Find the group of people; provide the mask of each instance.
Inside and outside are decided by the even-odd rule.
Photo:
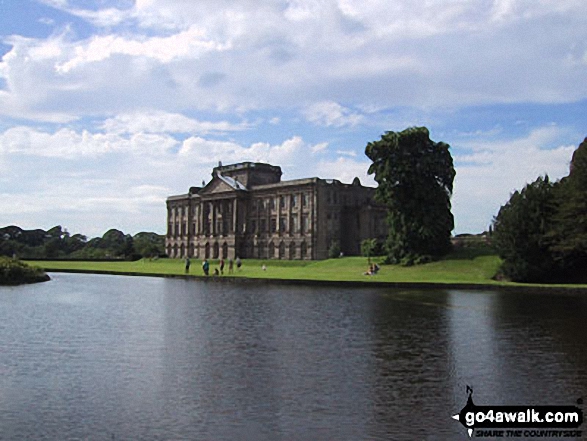
[[[363,274],[366,275],[376,275],[380,269],[379,265],[376,263],[372,263],[371,265],[370,263],[368,270]]]
[[[235,260],[231,259],[228,259],[228,274],[234,274],[234,265],[236,264],[237,269],[240,270],[242,263],[241,259],[237,256]],[[216,276],[224,274],[225,263],[225,259],[220,259],[219,263],[219,267],[214,269],[214,275]],[[208,259],[204,259],[202,263],[202,269],[205,275],[208,276],[210,272],[210,264]],[[185,273],[188,274],[190,270],[191,263],[189,258],[185,258]]]

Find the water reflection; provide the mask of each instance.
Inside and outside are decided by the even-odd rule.
[[[587,376],[587,334],[583,331],[587,310],[585,297],[573,295],[551,295],[513,292],[471,293],[455,291],[450,294],[449,302],[451,333],[451,348],[455,362],[456,384],[464,400],[464,385],[470,385],[475,389],[476,404],[529,405],[572,405],[584,395]]]
[[[587,336],[582,330],[587,318],[585,297],[491,292],[435,291],[424,292],[372,289],[345,289],[231,284],[143,278],[55,274],[52,283],[0,290],[0,425],[5,439],[95,439],[312,440],[465,439],[463,428],[449,417],[465,404],[465,385],[473,386],[478,404],[572,404],[587,387]]]

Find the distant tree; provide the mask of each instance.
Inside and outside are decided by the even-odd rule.
[[[340,257],[341,249],[339,241],[335,240],[333,240],[330,245],[328,252],[328,253],[329,258],[338,258]]]
[[[366,239],[361,242],[361,254],[368,259],[368,264],[371,264],[371,257],[374,256],[378,245],[377,240],[378,239],[372,238],[368,239]]]
[[[546,175],[527,185],[519,192],[514,192],[507,203],[500,210],[493,223],[492,243],[503,260],[500,272],[504,277],[517,282],[546,282],[552,279],[558,271],[550,249],[550,241],[547,236],[553,225],[557,207],[555,192],[555,186]]]
[[[87,237],[81,234],[75,234],[72,236],[67,236],[64,240],[64,247],[65,251],[69,254],[82,249],[86,246],[87,242]]]
[[[125,235],[122,231],[115,229],[109,229],[102,237],[98,244],[99,247],[107,250],[107,257],[116,257],[131,258],[134,253],[133,239],[131,235]]]
[[[45,242],[44,247],[44,257],[49,258],[55,258],[62,257],[65,253],[61,253],[62,241],[59,237],[51,237]]]
[[[53,227],[46,232],[46,235],[51,237],[52,238],[57,238],[61,239],[62,238],[66,235],[70,235],[63,229],[61,225],[60,225]]]
[[[374,174],[378,187],[376,191],[376,199],[387,207],[388,211],[387,221],[389,232],[386,243],[387,261],[391,263],[411,264],[424,262],[447,253],[451,248],[451,234],[454,224],[450,200],[452,194],[455,171],[448,143],[430,141],[428,129],[424,127],[407,129],[401,132],[387,132],[377,141],[368,143],[365,153],[373,161],[368,172]]]
[[[143,257],[152,257],[161,255],[165,254],[165,236],[150,232],[141,232],[133,236],[135,252]]]

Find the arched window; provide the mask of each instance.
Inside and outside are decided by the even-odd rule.
[[[273,242],[270,242],[269,245],[269,254],[268,258],[270,258],[270,259],[275,257],[275,246]]]

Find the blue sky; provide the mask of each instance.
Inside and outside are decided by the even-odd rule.
[[[285,179],[317,176],[350,182],[357,175],[364,184],[374,185],[364,153],[365,145],[388,131],[400,131],[411,126],[428,126],[433,140],[450,143],[457,173],[452,201],[457,233],[482,233],[510,194],[543,173],[557,179],[567,174],[571,154],[587,134],[587,3],[583,0],[360,0],[174,0],[0,0],[0,224],[44,229],[60,224],[71,232],[97,236],[114,227],[129,233],[165,230],[165,198],[209,179],[214,164],[256,160],[282,166]]]

